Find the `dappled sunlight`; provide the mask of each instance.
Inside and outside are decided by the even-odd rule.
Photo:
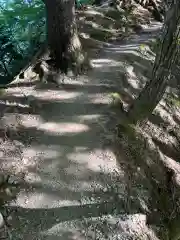
[[[88,169],[92,170],[94,172],[99,172],[102,167],[105,173],[115,169],[117,167],[116,163],[116,159],[112,152],[99,149],[95,149],[94,151],[89,152],[89,159],[86,158],[87,154],[87,152],[81,153],[74,152],[67,155],[68,159],[69,159],[74,162],[76,162],[80,164],[86,164]]]
[[[99,121],[99,118],[102,116],[99,114],[94,114],[90,115],[81,115],[76,118],[78,120],[81,122],[85,122],[89,120],[94,121]]]
[[[41,124],[38,129],[44,131],[46,133],[58,135],[65,134],[72,134],[82,132],[89,131],[89,127],[86,125],[78,123],[67,123],[69,122],[63,123],[59,123],[49,122],[47,123]]]
[[[113,25],[112,27],[111,23],[109,23],[109,28],[104,28],[106,27],[99,24],[96,23],[96,22],[85,20],[84,22],[87,26],[91,26],[93,29],[93,33],[90,35],[94,36],[95,33],[95,29],[96,30],[100,31],[98,32],[99,36],[101,33],[99,32],[105,33],[103,34],[108,33],[117,33],[118,31],[117,29],[113,29]],[[100,39],[98,40],[104,40],[102,39],[104,38]]]
[[[64,151],[60,148],[59,155],[50,150],[54,147],[56,148],[59,146],[49,146],[49,151],[44,152],[43,148],[39,149],[40,153],[43,149],[42,157],[41,161],[37,170],[33,173],[30,168],[27,175],[25,179],[26,183],[29,183],[32,188],[28,193],[22,191],[18,196],[17,201],[18,206],[26,208],[51,208],[59,206],[70,206],[79,204],[79,200],[83,201],[83,198],[93,194],[94,188],[98,191],[106,186],[106,181],[101,182],[101,175],[108,173],[113,173],[114,169],[117,165],[113,163],[112,153],[106,153],[98,150],[94,153],[90,153],[90,157],[88,160],[87,156],[89,156],[88,149],[79,147],[75,149],[74,154],[66,154],[66,156],[63,154],[68,150],[64,147]],[[102,200],[95,197],[93,201],[97,201]],[[103,161],[109,158],[109,163]],[[80,155],[80,151],[85,152]],[[97,158],[97,154],[99,155],[99,159]],[[105,154],[109,155],[106,158]],[[47,160],[44,159],[47,157]]]
[[[22,152],[22,164],[26,170],[27,169],[29,168],[27,167],[33,168],[37,167],[42,158],[42,154],[43,155],[41,151],[37,151],[37,149],[32,147],[26,147],[28,148],[24,148]],[[52,153],[53,153],[55,152],[51,150],[51,153],[49,153],[52,157]]]
[[[53,145],[48,146],[39,144],[36,146],[32,146],[24,149],[23,154],[24,161],[25,159],[27,163],[31,161],[28,160],[33,159],[36,164],[39,164],[39,162],[46,160],[46,159],[59,157],[59,155],[61,151],[61,147],[59,146],[51,146]],[[62,149],[63,151],[63,148]]]
[[[56,89],[50,90],[48,89],[39,91],[36,89],[37,90],[32,90],[28,93],[30,94],[23,95],[21,91],[20,93],[18,89],[17,88],[18,93],[15,92],[14,87],[12,93],[12,96],[17,97],[23,97],[28,99],[26,100],[31,100],[31,98],[37,99],[50,100],[68,100],[68,99],[72,100],[81,95],[81,93],[75,92],[68,92],[62,89]],[[22,104],[14,102],[10,102],[8,100],[4,101],[4,103],[10,106],[16,105],[17,106],[27,107],[29,105],[25,104]]]
[[[100,25],[96,23],[91,21],[85,20],[85,23],[90,25],[94,28],[98,28],[97,29],[101,27]]]
[[[102,17],[105,15],[97,10],[91,9],[87,9],[89,10],[85,10],[83,14],[90,15],[91,16],[92,15],[96,15],[94,16],[98,15]]]
[[[139,52],[137,51],[141,45],[141,44],[126,44],[122,45],[117,45],[119,46],[113,45],[109,47],[104,49],[105,52],[112,53],[117,53],[115,54],[122,53],[129,53],[134,54],[139,56]],[[120,55],[119,57],[121,57]]]
[[[74,93],[72,89],[72,92],[68,92],[64,90],[60,89],[57,90],[53,90],[39,91],[36,90],[33,94],[33,96],[37,98],[37,100],[38,102],[38,99],[49,100],[68,100],[68,99],[73,101],[75,98],[81,95],[81,93],[75,92]]]
[[[19,107],[24,108],[28,107],[28,104],[23,104],[15,102],[16,101],[11,102],[7,100],[3,101],[0,101],[0,104],[9,107],[7,106],[11,107],[15,107],[15,106]],[[19,96],[21,96],[20,94]]]
[[[161,28],[162,30],[162,23],[161,22],[157,22],[153,23],[153,21],[150,26],[148,25],[142,25],[143,29],[144,32],[147,33],[145,32],[150,32],[157,31],[158,32]]]
[[[20,192],[18,196],[17,197],[17,204],[19,207],[35,209],[42,208],[46,208],[48,209],[55,208],[58,206],[68,206],[79,205],[79,201],[77,200],[61,199],[61,202],[59,198],[59,197],[56,193],[56,191],[49,193],[43,192],[43,187],[38,193],[37,189],[35,192],[28,192],[30,193],[24,192]],[[66,197],[65,195],[64,197]],[[67,192],[68,194],[68,191]],[[13,206],[13,203],[12,204]]]
[[[7,89],[7,99],[1,104],[8,106],[18,106],[18,114],[12,107],[4,115],[4,123],[12,130],[8,136],[9,140],[6,147],[2,145],[0,149],[1,166],[5,169],[9,168],[10,172],[25,172],[23,184],[20,188],[16,202],[10,204],[18,211],[13,213],[14,227],[13,231],[23,225],[21,238],[31,238],[33,230],[37,239],[84,239],[76,229],[85,229],[84,226],[72,228],[71,224],[77,224],[78,220],[90,219],[92,223],[94,219],[103,224],[109,221],[109,225],[117,228],[118,232],[128,227],[134,220],[147,231],[145,215],[139,213],[143,210],[151,211],[148,204],[150,195],[149,184],[141,185],[142,181],[146,181],[146,168],[150,169],[157,166],[152,156],[145,158],[141,167],[140,156],[130,158],[124,149],[118,148],[118,154],[112,148],[117,134],[114,130],[116,126],[116,117],[110,105],[110,94],[116,91],[123,100],[128,98],[127,105],[132,102],[134,96],[137,95],[149,76],[147,70],[153,60],[152,54],[147,47],[144,52],[140,51],[140,47],[154,37],[147,34],[140,37],[136,35],[121,41],[108,44],[105,37],[120,32],[117,25],[122,23],[97,11],[86,10],[80,15],[88,15],[79,19],[82,23],[82,30],[90,31],[89,35],[80,36],[87,38],[84,45],[86,51],[92,43],[93,52],[92,70],[84,75],[71,78],[67,77],[62,85],[57,86],[49,83],[45,84],[40,82],[33,84],[22,82]],[[109,215],[123,214],[124,211],[128,213],[131,219],[115,224],[115,220]],[[101,233],[107,229],[107,240],[112,238],[107,224],[103,229],[95,222],[92,232],[99,228]],[[100,218],[103,214],[109,216],[108,220],[103,222]],[[123,116],[122,109],[118,113],[118,122]],[[131,228],[135,233],[137,224]],[[101,18],[98,23],[93,20]],[[92,239],[98,239],[95,234]],[[91,232],[90,227],[85,230]],[[18,143],[20,146],[17,152]],[[174,141],[172,136],[170,140]],[[142,233],[141,229],[137,229]]]
[[[1,128],[4,128],[5,132],[8,127],[9,127],[13,129],[17,129],[20,125],[21,124],[20,117],[18,114],[10,113],[5,113],[3,117],[0,120],[0,124]]]
[[[167,107],[167,103],[166,101],[162,99],[160,103],[162,104],[158,104],[155,110],[161,118],[167,120],[165,121],[169,123],[169,125],[174,126],[177,124],[173,117],[173,116],[172,112],[168,112],[165,107],[166,105]],[[173,111],[173,106],[171,106],[172,108],[171,110]]]
[[[119,62],[112,59],[96,59],[92,60],[92,63],[94,67],[99,68],[106,66],[110,67],[113,66],[122,66],[122,62]]]
[[[140,88],[139,84],[139,80],[134,71],[134,67],[129,65],[129,66],[124,67],[126,68],[127,80],[131,86],[135,89],[139,89]]]
[[[17,200],[18,206],[25,208],[25,209],[29,207],[33,209],[34,208],[41,208],[41,206],[47,207],[46,206],[46,200],[45,200],[47,196],[45,194],[39,193],[29,193],[29,194],[26,192],[20,192],[18,196],[17,195]],[[13,206],[13,203],[12,204]]]
[[[66,225],[59,223],[55,224],[50,228],[40,234],[43,237],[51,239],[56,240],[60,238],[72,240],[77,240],[75,239],[81,240],[85,240],[85,238],[79,230],[75,228],[75,222],[74,224],[69,222],[68,225],[71,225],[70,229],[67,225]],[[58,223],[58,218],[57,221]]]
[[[25,128],[32,127],[38,127],[42,124],[44,123],[44,122],[41,116],[40,115],[30,114],[28,116],[26,115],[20,114],[22,115],[19,115],[21,125],[25,127]]]
[[[104,104],[108,105],[109,103],[109,99],[107,94],[105,93],[102,93],[98,94],[93,94],[89,95],[89,97],[88,101],[93,104]]]

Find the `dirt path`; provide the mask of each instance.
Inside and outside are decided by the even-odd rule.
[[[20,190],[16,202],[8,206],[12,210],[12,239],[18,240],[23,239],[29,240],[44,239],[53,240],[60,239],[64,240],[71,239],[128,239],[124,232],[124,238],[112,238],[105,224],[103,229],[97,230],[97,221],[101,222],[100,217],[115,214],[124,214],[124,207],[115,201],[116,195],[124,192],[124,185],[119,183],[124,174],[119,168],[111,148],[103,145],[107,135],[104,124],[107,120],[109,108],[110,93],[128,81],[121,81],[122,71],[122,62],[119,58],[119,54],[127,54],[122,44],[102,50],[101,56],[94,60],[95,68],[88,77],[81,77],[76,80],[66,81],[64,85],[58,89],[51,85],[44,86],[36,82],[19,82],[17,87],[15,82],[7,91],[6,99],[9,105],[14,102],[18,103],[17,114],[12,113],[15,109],[12,105],[4,117],[4,125],[14,125],[10,138],[12,142],[7,142],[5,154],[2,158],[2,167],[6,169],[12,169],[16,172],[25,172],[25,187]],[[116,187],[118,181],[119,191],[112,194],[112,185]],[[15,152],[14,145],[18,145],[21,150],[21,154]],[[144,222],[144,216],[138,215],[138,221]],[[128,91],[132,91],[132,86],[128,85]],[[138,48],[136,40],[133,48]],[[130,46],[124,45],[128,50]],[[87,225],[90,218],[91,224]],[[119,230],[123,228],[119,226]]]
[[[33,105],[33,114],[30,109],[25,113],[23,109],[21,114],[18,114],[20,126],[16,133],[11,135],[11,139],[21,141],[22,147],[22,159],[14,158],[12,163],[19,171],[26,172],[25,180],[26,182],[26,191],[21,190],[16,202],[17,213],[13,218],[13,239],[33,239],[41,239],[41,234],[43,240],[50,229],[58,225],[62,222],[71,221],[76,218],[87,217],[89,213],[97,217],[97,206],[91,211],[89,206],[81,209],[80,206],[85,203],[94,203],[98,202],[98,197],[93,197],[95,184],[97,189],[105,187],[102,181],[104,177],[109,178],[108,173],[116,168],[116,160],[112,152],[107,149],[103,149],[103,131],[102,127],[108,102],[108,93],[111,89],[107,85],[102,85],[90,78],[85,82],[83,77],[76,81],[67,83],[59,89],[47,86],[48,89],[43,89],[38,84],[33,86],[24,86],[20,88],[24,94],[34,96],[39,106]],[[9,95],[12,93],[15,101],[28,104],[24,96],[19,93],[19,89],[14,87],[8,90]],[[71,229],[64,233],[64,226],[58,230],[58,235],[62,239],[68,239]],[[12,121],[11,116],[7,113],[6,120]],[[50,235],[48,239],[56,239]]]

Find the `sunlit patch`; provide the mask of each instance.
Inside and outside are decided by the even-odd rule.
[[[87,10],[84,12],[88,15],[95,15],[104,16],[102,13],[94,10]]]
[[[30,113],[27,117],[27,115],[20,115],[20,121],[23,126],[27,128],[32,127],[37,127],[41,124],[43,123],[43,119],[38,115],[30,115]]]
[[[8,205],[15,206],[23,207],[25,209],[49,209],[57,209],[58,207],[69,206],[73,206],[79,205],[79,201],[75,200],[62,199],[58,194],[56,196],[56,192],[52,193],[47,193],[43,192],[43,185],[40,193],[39,190],[33,189],[35,190],[33,193],[31,192],[20,191],[18,195],[17,196],[16,202],[12,202]],[[63,198],[66,196],[62,196]]]
[[[15,105],[23,107],[27,107],[29,106],[29,102],[33,97],[33,100],[39,99],[48,100],[61,100],[72,99],[72,100],[80,95],[81,95],[81,93],[70,91],[72,92],[68,92],[61,89],[55,90],[40,90],[42,91],[35,90],[31,90],[30,92],[28,88],[26,91],[26,89],[20,92],[19,93],[19,88],[17,88],[17,93],[15,88],[14,87],[12,92],[11,90],[11,95],[13,95],[15,97],[20,97],[24,100],[26,100],[28,101],[24,104],[13,102],[9,102],[8,100],[4,101],[1,101],[1,104],[5,104],[11,106],[15,106]],[[21,94],[25,91],[26,93],[26,95]]]
[[[127,80],[131,86],[135,89],[139,89],[139,80],[136,75],[134,71],[134,67],[129,65],[129,66],[126,67],[126,74],[128,78],[127,79]]]
[[[91,102],[93,104],[104,104],[104,105],[109,103],[109,99],[107,95],[108,94],[102,94],[104,93],[100,94],[94,94],[94,95],[89,97],[89,102]]]
[[[52,122],[48,122],[43,124],[39,127],[39,130],[43,130],[42,131],[57,135],[60,135],[72,133],[72,134],[74,133],[85,132],[89,130],[89,128],[88,126],[84,124],[74,123],[58,123]]]
[[[8,106],[6,107],[11,106],[12,107],[17,106],[22,108],[26,108],[29,106],[27,104],[23,104],[15,102],[16,101],[11,102],[7,100],[3,101],[0,101],[0,104],[3,105]]]
[[[24,179],[26,183],[30,183],[28,184],[35,183],[41,183],[41,178],[38,174],[30,172],[28,173],[27,173]]]
[[[43,232],[41,232],[41,235],[46,238],[51,239],[52,239],[52,236],[54,236],[53,239],[63,239],[80,240],[84,240],[84,238],[78,229],[75,229],[75,226],[76,222],[69,218],[70,222],[66,222],[66,224],[62,224],[62,220],[61,222],[62,216],[60,216],[58,220],[58,217],[56,220],[57,224],[56,222],[52,227],[47,230]]]
[[[42,193],[35,193],[31,194],[26,192],[21,191],[18,195],[16,201],[16,207],[17,205],[24,208],[33,208],[31,209],[38,208],[42,208],[44,204],[44,198],[45,198]],[[13,205],[12,203],[11,205]]]
[[[35,148],[28,148],[23,151],[23,154],[24,162],[26,158],[27,163],[31,160],[29,159],[33,159],[33,161],[38,162],[38,160],[41,160],[41,158],[45,159],[54,158],[58,157],[60,153],[59,154],[59,149],[58,147],[53,149],[53,146],[51,146],[51,149],[49,146],[43,145],[45,146],[38,146],[37,148],[33,147]]]
[[[81,122],[83,122],[88,120],[92,120],[96,121],[94,120],[98,121],[98,119],[102,116],[99,114],[94,114],[90,115],[82,115],[77,117],[77,119]]]
[[[129,53],[134,54],[138,56],[139,56],[139,52],[137,51],[139,48],[140,44],[130,44],[128,45],[121,45],[117,47],[107,47],[109,48],[105,49],[105,52],[113,53],[114,52],[118,54],[119,53]]]
[[[37,165],[40,159],[41,155],[41,153],[40,153],[34,148],[27,148],[23,150],[22,155],[22,164],[27,167],[29,166],[34,167]]]
[[[35,91],[33,94],[36,99],[37,97],[37,102],[38,100],[38,99],[49,100],[60,100],[73,99],[79,96],[82,93],[74,92],[69,92],[61,90],[49,90],[45,91]]]
[[[43,192],[43,188],[42,186],[41,192],[36,191],[38,192],[29,193],[29,194],[22,191],[21,191],[17,197],[16,204],[24,208],[32,208],[30,209],[43,208],[50,209],[59,207],[76,205],[80,203],[79,202],[74,200],[70,201],[71,200],[64,200],[60,198],[59,199],[58,193],[56,197],[55,191],[53,195],[53,193],[45,193]],[[64,199],[64,196],[63,197]]]
[[[80,36],[85,39],[89,39],[90,37],[90,35],[86,33],[82,32],[84,33],[79,33]]]
[[[95,172],[99,172],[100,171],[102,167],[108,172],[112,170],[113,169],[117,168],[116,162],[116,158],[112,152],[110,151],[103,151],[101,149],[97,149],[91,152],[77,153],[77,152],[69,154],[68,155],[68,159],[69,159],[74,162],[76,162],[83,165],[81,167],[82,172],[84,169],[82,168],[89,169]]]
[[[109,66],[107,67],[112,66],[120,66],[123,64],[120,62],[116,61],[112,59],[95,59],[91,61],[93,62],[92,63],[93,67],[95,67],[99,68],[105,66]]]

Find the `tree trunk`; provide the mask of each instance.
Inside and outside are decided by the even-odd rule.
[[[45,4],[46,10],[46,14],[47,36],[47,40],[48,46],[50,53],[51,62],[53,62],[54,66],[61,70],[65,75],[69,69],[76,71],[76,70],[80,71],[83,64],[84,64],[85,58],[83,53],[81,44],[78,36],[76,23],[75,16],[75,0],[42,0]]]
[[[147,83],[145,87],[142,91],[139,96],[130,107],[128,114],[131,122],[136,123],[147,118],[152,112],[156,107],[159,102],[162,98],[166,90],[167,85],[169,80],[171,76],[173,64],[174,64],[179,54],[179,42],[180,30],[179,26],[180,22],[180,0],[174,0],[174,4],[172,4],[171,8],[168,10],[164,25],[163,34],[160,42],[152,72],[152,76],[150,82]]]

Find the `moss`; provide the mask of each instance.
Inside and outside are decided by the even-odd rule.
[[[180,99],[171,97],[170,99],[169,99],[172,104],[173,105],[177,107],[180,107]]]

